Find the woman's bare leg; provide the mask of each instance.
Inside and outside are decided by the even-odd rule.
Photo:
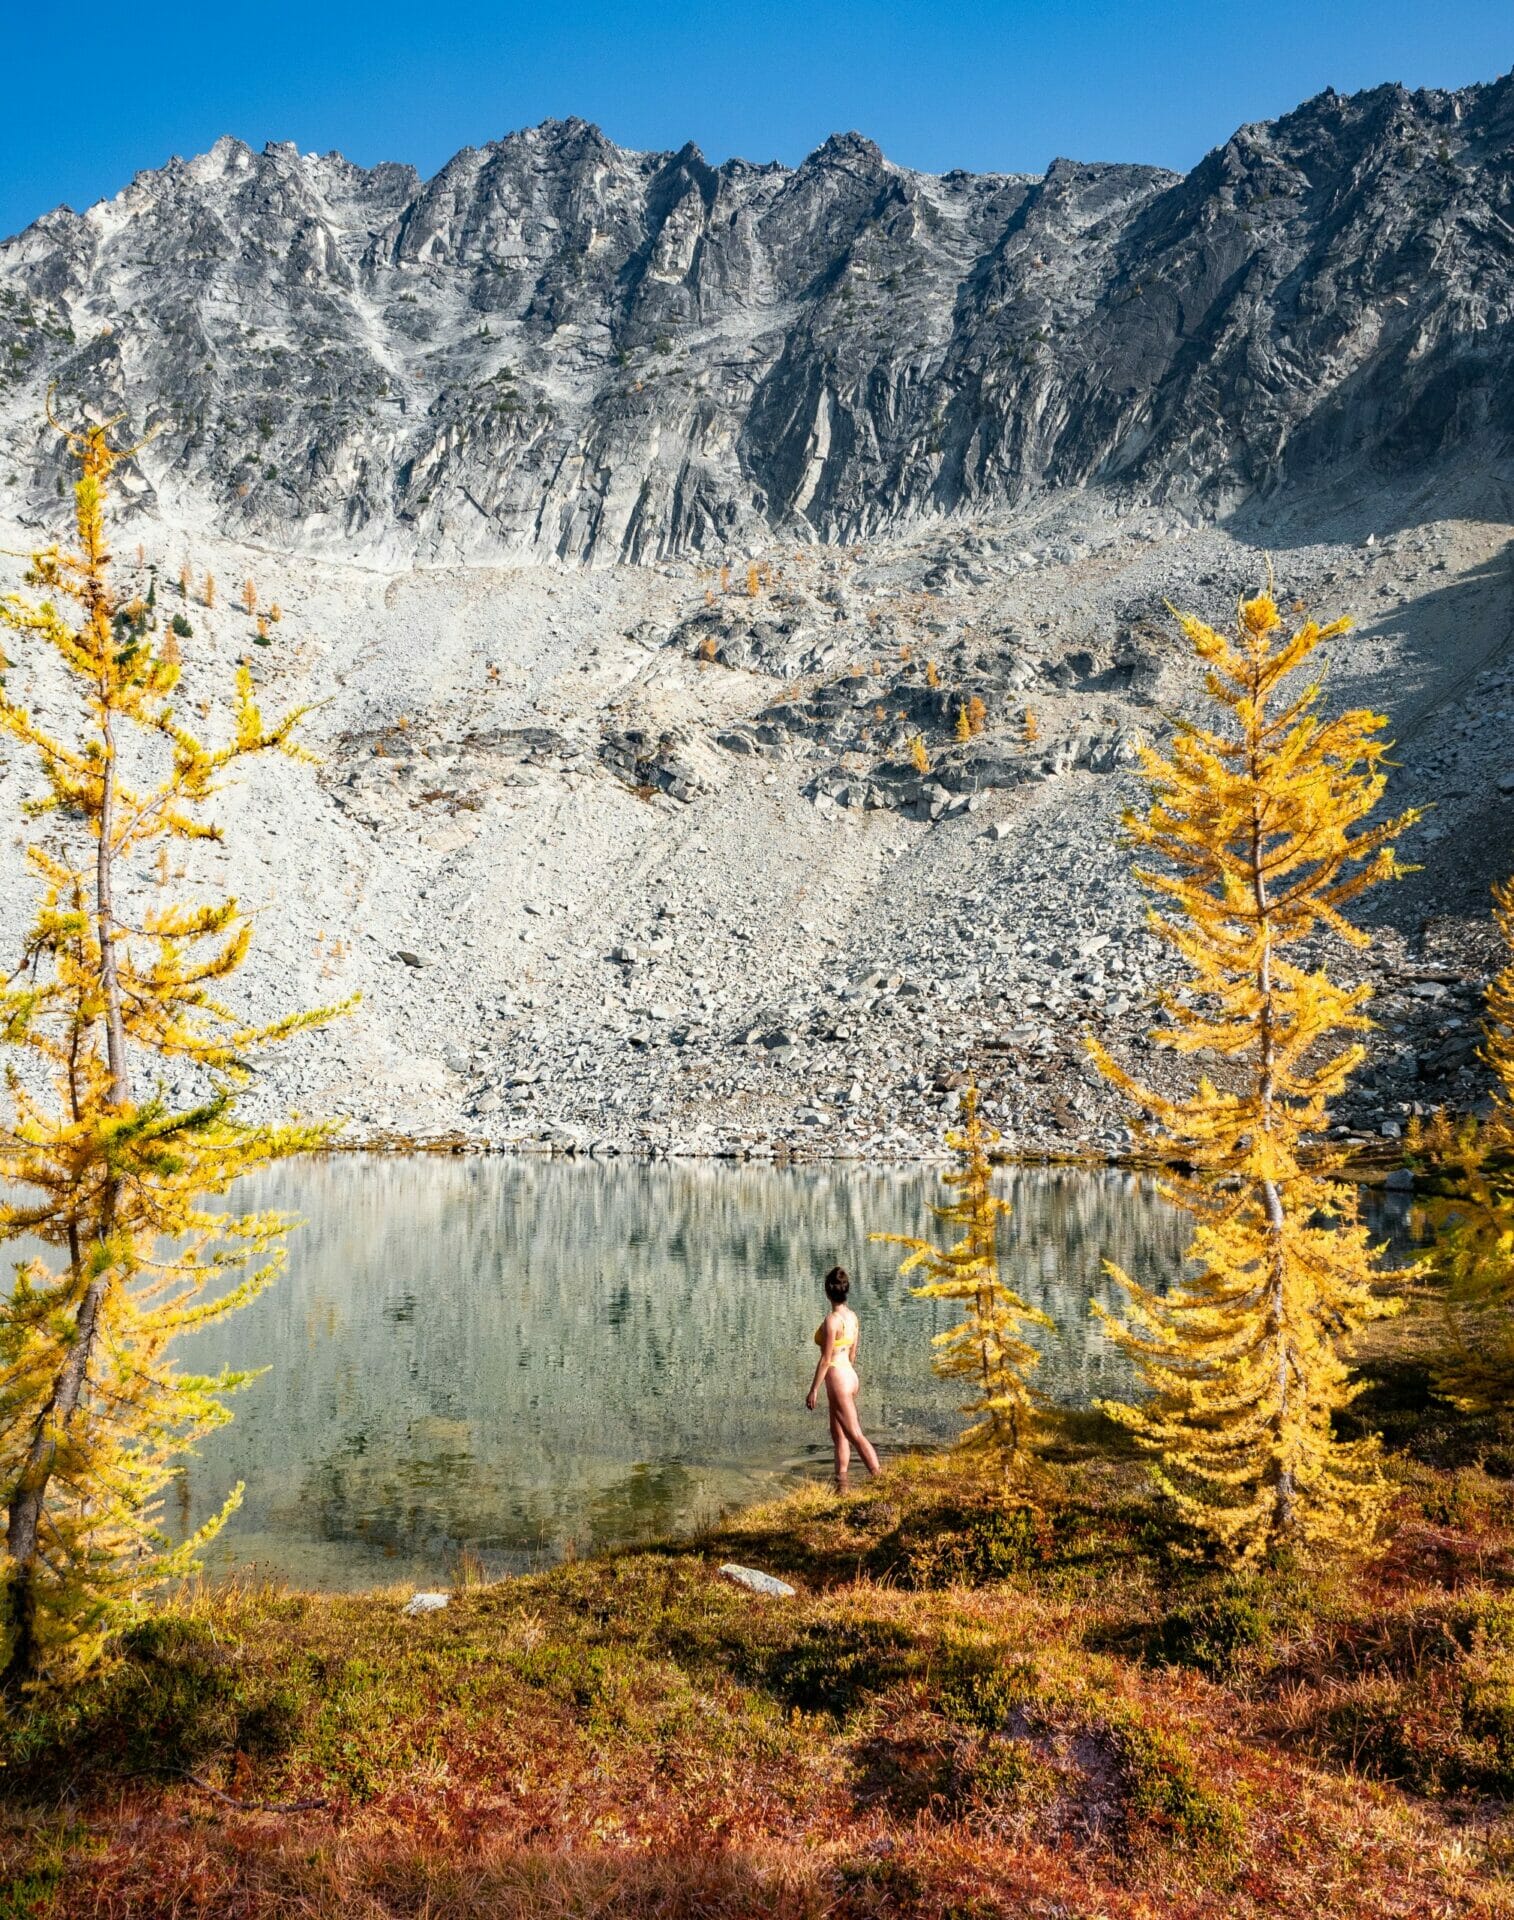
[[[850,1446],[846,1433],[838,1420],[835,1403],[832,1398],[830,1410],[830,1427],[834,1449],[835,1475],[838,1487],[843,1486],[848,1475],[850,1455]]]
[[[875,1451],[862,1431],[851,1395],[838,1385],[831,1389],[831,1411],[833,1427],[839,1426],[843,1442],[850,1441],[861,1455],[871,1476],[879,1473],[879,1462]],[[838,1445],[838,1460],[841,1452]]]

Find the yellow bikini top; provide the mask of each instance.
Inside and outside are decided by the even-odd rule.
[[[851,1348],[856,1338],[856,1328],[853,1326],[834,1336],[832,1363]],[[816,1346],[824,1346],[824,1323],[814,1336]],[[847,1327],[844,1321],[843,1328]]]

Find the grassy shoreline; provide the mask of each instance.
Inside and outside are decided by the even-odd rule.
[[[1358,1418],[1387,1432],[1398,1496],[1391,1539],[1360,1565],[1232,1577],[1188,1562],[1147,1495],[1142,1468],[1093,1414],[1059,1421],[1037,1506],[1008,1506],[952,1454],[906,1457],[844,1499],[814,1487],[738,1515],[702,1535],[459,1590],[445,1612],[405,1619],[402,1590],[325,1596],[267,1588],[189,1589],[137,1628],[116,1668],[63,1704],[41,1705],[5,1728],[0,1916],[412,1916],[767,1915],[989,1920],[989,1916],[1421,1916],[1514,1914],[1514,1477],[1509,1435],[1436,1402],[1414,1337],[1374,1345]],[[727,1559],[785,1576],[794,1599],[759,1599],[718,1576]]]
[[[1400,1318],[1372,1325],[1357,1346],[1370,1387],[1345,1424],[1384,1435],[1397,1497],[1390,1536],[1360,1564],[1231,1577],[1187,1559],[1123,1434],[1097,1413],[1056,1415],[1034,1501],[1009,1502],[954,1453],[908,1455],[844,1499],[811,1485],[682,1537],[487,1583],[466,1579],[444,1613],[405,1619],[406,1589],[319,1595],[270,1585],[187,1588],[137,1624],[114,1666],[64,1701],[44,1700],[0,1723],[0,1920],[205,1916],[443,1920],[493,1916],[789,1916],[827,1920],[1311,1916],[1510,1916],[1514,1902],[1514,1422],[1462,1415],[1432,1392],[1430,1360],[1445,1331],[1423,1286]],[[730,1559],[791,1578],[794,1597],[756,1598],[719,1577]]]

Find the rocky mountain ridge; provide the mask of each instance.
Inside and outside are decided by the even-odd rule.
[[[1487,899],[1514,842],[1513,82],[1453,94],[1325,96],[1272,126],[1247,129],[1188,176],[1058,162],[1043,179],[908,174],[850,135],[790,169],[621,152],[580,121],[547,125],[458,157],[435,178],[230,142],[149,175],[86,214],[54,213],[0,247],[0,592],[64,523],[67,476],[44,402],[157,426],[111,506],[119,584],[182,649],[182,699],[209,715],[245,659],[270,710],[302,704],[318,765],[263,770],[222,797],[226,841],[185,869],[122,876],[128,915],[222,885],[254,911],[257,938],[237,993],[253,1021],[361,994],[357,1017],[291,1042],[249,1092],[250,1111],[338,1114],[356,1143],[441,1138],[526,1150],[911,1158],[934,1151],[968,1076],[1022,1153],[1126,1153],[1129,1115],[1085,1057],[1092,1032],[1147,1078],[1182,1071],[1152,1040],[1175,964],[1151,937],[1118,822],[1143,791],[1134,758],[1203,697],[1164,602],[1222,621],[1273,568],[1282,600],[1356,622],[1328,647],[1328,699],[1390,716],[1393,804],[1429,807],[1403,849],[1421,871],[1366,903],[1375,938],[1331,965],[1370,986],[1381,1032],[1335,1124],[1383,1150],[1428,1107],[1473,1110],[1489,1091],[1477,1048],[1481,988],[1497,956]],[[16,833],[0,834],[0,955],[21,953],[34,890]],[[69,697],[34,648],[12,641],[6,686],[53,716]],[[0,820],[19,821],[36,769],[0,751]]]
[[[1072,487],[1104,490],[1114,511],[1155,500],[1207,517],[1343,468],[1398,475],[1482,446],[1507,447],[1514,415],[1514,76],[1457,92],[1323,94],[1277,122],[1244,128],[1184,178],[1143,166],[1054,162],[1044,177],[912,173],[856,134],[833,137],[796,168],[621,150],[583,121],[551,122],[460,153],[434,176],[223,139],[198,159],[171,162],[81,215],[60,208],[0,247],[0,515],[30,525],[57,514],[61,454],[42,414],[49,382],[66,408],[121,410],[161,428],[130,479],[140,512],[246,543],[399,565],[532,558],[599,564],[881,537],[935,517],[999,513]]]

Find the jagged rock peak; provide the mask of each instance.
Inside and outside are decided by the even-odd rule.
[[[1182,177],[1148,166],[1056,160],[1043,177],[910,171],[858,133],[835,133],[795,168],[622,149],[583,119],[550,120],[458,154],[433,176],[224,137],[197,159],[172,161],[81,216],[60,208],[0,247],[0,514],[43,521],[57,510],[58,450],[40,426],[45,385],[56,380],[66,405],[126,411],[163,424],[135,476],[140,510],[290,546],[403,558],[520,557],[633,562],[769,539],[854,540],[925,517],[994,511],[1047,488],[1098,486],[1215,513],[1304,472],[1431,462],[1510,437],[1514,400],[1507,378],[1514,285],[1514,81],[1457,91],[1321,94],[1277,121],[1243,128]]]
[[[881,169],[888,164],[880,148],[870,139],[856,131],[832,133],[805,161],[805,165],[859,164],[871,169]]]

